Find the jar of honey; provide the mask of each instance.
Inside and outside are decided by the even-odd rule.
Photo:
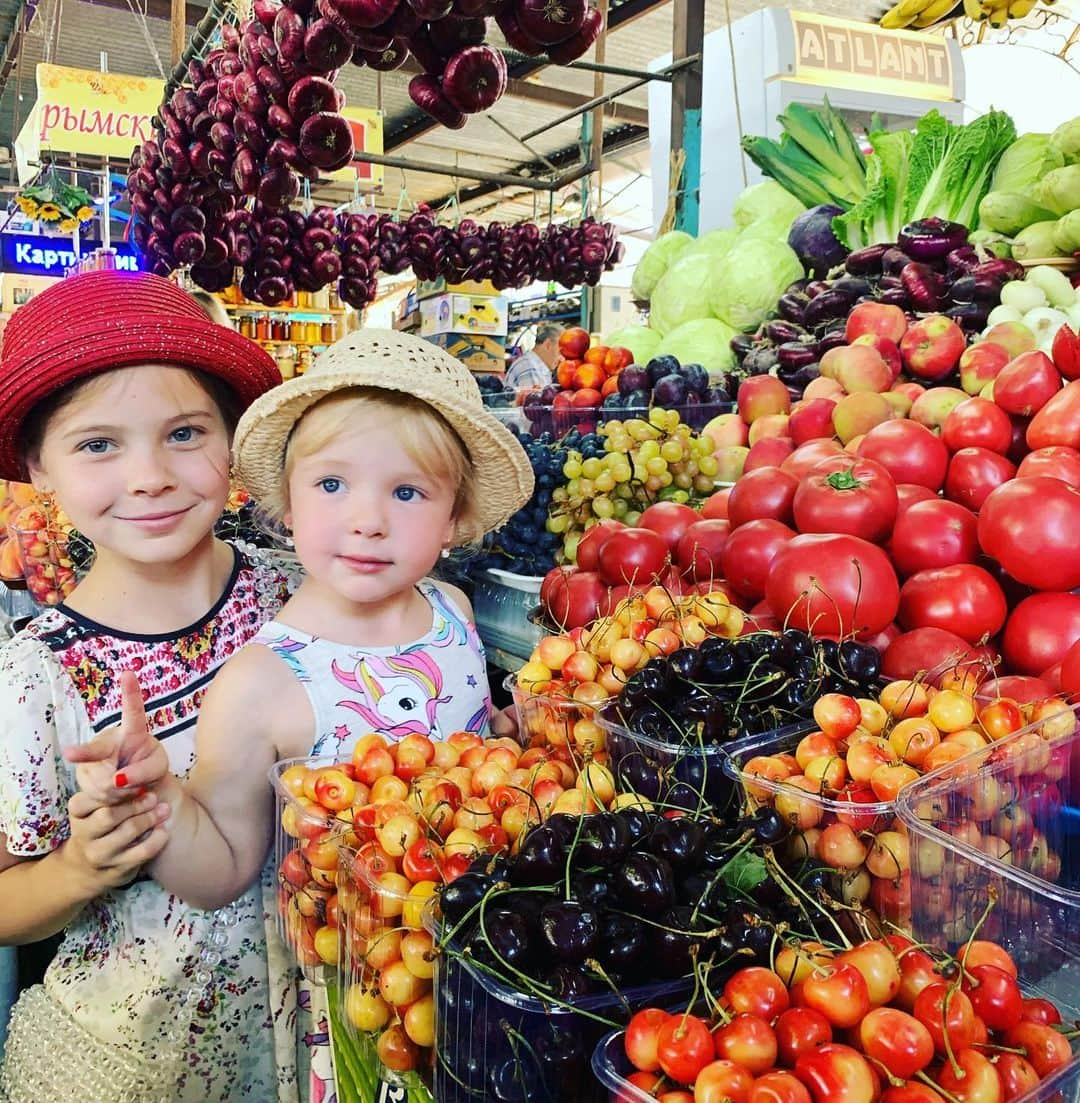
[[[334,342],[335,338],[335,323],[331,320],[326,320],[321,323],[321,344],[328,345]]]
[[[271,340],[270,321],[269,315],[261,314],[256,317],[255,326],[255,339],[261,341]]]

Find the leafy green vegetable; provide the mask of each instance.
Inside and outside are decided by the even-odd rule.
[[[1038,133],[1023,134],[1005,150],[997,165],[992,180],[992,192],[1011,192],[1028,194],[1033,186],[1048,172],[1063,165],[1065,161],[1061,151],[1051,145],[1050,135]]]
[[[804,275],[803,268],[796,254],[786,243],[762,238],[741,239],[720,263],[706,290],[714,314],[736,330],[751,331],[772,314],[779,298],[790,284]]]
[[[710,284],[715,281],[720,263],[711,254],[700,253],[678,260],[671,266],[656,286],[651,297],[649,321],[650,327],[664,335],[687,321],[711,316],[709,297]]]
[[[915,139],[911,131],[873,132],[870,137],[873,152],[867,160],[866,193],[863,199],[845,214],[834,219],[833,228],[838,238],[852,250],[880,242],[895,241],[904,222],[902,200],[906,187],[910,152]]]
[[[692,236],[682,231],[674,230],[657,237],[646,250],[635,269],[631,289],[635,299],[648,301],[657,284],[680,253],[693,242]]]
[[[673,355],[682,363],[700,363],[711,376],[734,368],[735,363],[734,354],[730,346],[731,339],[736,335],[734,330],[723,322],[714,318],[704,318],[689,321],[670,331],[663,339],[654,355]]]
[[[1063,253],[1067,254],[1080,250],[1080,209],[1068,213],[1058,220],[1053,236],[1054,245]]]
[[[805,209],[802,203],[782,186],[773,180],[767,180],[748,187],[736,198],[733,209],[733,220],[737,229],[742,230],[764,217],[788,217],[788,226]]]
[[[936,216],[970,227],[974,225],[979,203],[989,188],[991,176],[1003,152],[1015,140],[1016,132],[1011,116],[999,111],[991,111],[965,126],[953,126],[934,109],[919,121],[911,153],[904,203],[908,221]]]
[[[821,109],[793,103],[778,119],[784,129],[779,142],[764,137],[745,136],[741,147],[765,175],[772,177],[807,208],[830,203],[846,208],[859,201],[865,190],[865,161],[851,132],[843,118],[833,109],[826,98]]]
[[[1050,137],[1050,145],[1063,155],[1064,163],[1068,165],[1080,163],[1080,115],[1056,128]]]
[[[990,191],[981,201],[979,207],[979,227],[1012,236],[1033,223],[1054,218],[1054,212],[1046,210],[1023,194],[1006,191]]]
[[[662,339],[658,332],[645,326],[631,325],[610,334],[603,343],[608,346],[619,346],[627,348],[632,352],[636,363],[645,364],[656,355],[656,351]]]
[[[1080,163],[1065,166],[1047,173],[1034,188],[1032,194],[1034,200],[1057,216],[1061,216],[1080,207]]]
[[[1012,245],[1012,256],[1018,261],[1057,257],[1065,254],[1055,245],[1056,221],[1044,221],[1034,223],[1021,231],[1015,238]]]
[[[735,855],[724,867],[720,875],[722,881],[733,890],[747,895],[768,878],[768,871],[764,858],[759,854],[750,850],[745,850]]]

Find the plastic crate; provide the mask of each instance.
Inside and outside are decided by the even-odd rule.
[[[739,783],[747,798],[756,806],[776,807],[777,798],[782,797],[780,812],[787,812],[786,802],[791,801],[805,827],[802,839],[807,844],[816,843],[816,836],[809,833],[839,821],[851,825],[869,849],[874,838],[882,832],[896,829],[897,801],[881,801],[853,804],[806,792],[784,782],[772,780],[747,771],[747,764],[756,757],[793,753],[800,740],[817,726],[811,723],[796,725],[760,736],[751,736],[726,745],[725,771]],[[834,894],[850,903],[868,901],[881,918],[906,930],[911,924],[912,898],[910,877],[897,863],[897,877],[873,877],[865,867],[835,875]],[[794,863],[806,857],[817,859],[819,854],[800,852],[794,843],[787,849],[781,848],[781,856]]]
[[[573,1000],[568,1007],[515,991],[443,947],[436,959],[436,1060],[434,1072],[434,1094],[439,1103],[479,1103],[498,1098],[511,1098],[494,1090],[493,1081],[497,1078],[518,1092],[514,1097],[533,1103],[602,1103],[606,1098],[605,1088],[589,1073],[592,1048],[613,1022],[625,1023],[636,1010],[659,1003],[670,1004],[689,997],[694,983],[688,978]],[[564,1063],[556,1077],[544,1056],[557,1054]],[[424,919],[434,934],[439,924],[430,908]]]
[[[476,628],[486,646],[526,660],[544,635],[542,628],[528,621],[528,615],[538,602],[542,578],[518,575],[499,569],[487,569],[475,583],[473,595],[473,605]]]
[[[323,985],[334,979],[337,955],[329,953],[330,935],[320,935],[336,902],[339,845],[353,840],[349,821],[328,818],[321,810],[311,811],[311,802],[294,792],[289,783],[297,767],[315,770],[337,766],[343,759],[328,755],[282,760],[270,768],[269,776],[275,795],[275,867],[278,879],[277,914],[279,932],[305,975],[312,983]],[[323,947],[324,953],[320,954],[315,946]]]
[[[391,1070],[375,1059],[379,1079],[403,1088],[411,1098],[431,1100],[429,1085],[434,1052],[415,1034],[419,1025],[425,1032],[433,1028],[433,993],[434,957],[432,936],[424,927],[423,908],[428,896],[404,885],[381,883],[377,872],[377,847],[371,842],[357,848],[342,846],[338,873],[341,940],[337,972],[340,1027],[353,1052],[375,1054],[378,1037],[386,1030],[404,1031],[416,1046],[416,1062],[413,1070]],[[402,982],[412,985],[399,1005],[391,1004],[387,984],[403,992]],[[368,1025],[371,1017],[386,1018],[379,1026]],[[407,938],[413,944],[407,952],[404,943]],[[430,1013],[432,1019],[426,1024],[421,1020]]]
[[[1080,1015],[1080,771],[1080,705],[1048,722],[1044,719],[917,780],[900,792],[897,811],[910,832],[915,933],[954,949],[971,936],[993,893],[997,899],[978,936],[1000,942],[1014,957],[1023,980],[1076,1017]]]
[[[517,675],[510,674],[504,681],[504,686],[511,695],[518,715],[518,737],[527,745],[539,745],[549,747],[568,747],[575,761],[599,755],[601,762],[605,760],[606,741],[604,732],[597,723],[597,712],[595,706],[567,698],[531,692],[517,685]]]
[[[648,407],[621,408],[553,406],[526,399],[521,408],[527,420],[529,432],[536,437],[547,431],[558,438],[576,428],[582,433],[595,432],[598,426],[612,420],[648,419],[650,411]],[[728,400],[664,406],[658,408],[677,411],[681,421],[696,430],[701,430],[712,418],[734,410],[734,402]]]

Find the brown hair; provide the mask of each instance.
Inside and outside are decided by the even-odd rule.
[[[70,383],[49,395],[32,408],[20,427],[20,453],[25,461],[38,461],[49,422],[56,414],[71,403],[91,384],[103,378],[108,373],[98,373]],[[230,438],[233,433],[243,411],[241,401],[229,384],[220,377],[194,369],[181,369],[186,371],[214,403],[223,418]]]

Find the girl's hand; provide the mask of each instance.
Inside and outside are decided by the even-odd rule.
[[[493,735],[500,737],[507,736],[511,738],[517,738],[518,730],[517,713],[515,707],[511,705],[501,710],[494,711],[491,720],[491,728]]]
[[[160,782],[170,773],[167,755],[162,744],[149,733],[142,696],[135,673],[123,670],[120,675],[122,709],[120,723],[88,743],[63,749],[66,761],[77,764],[76,777],[81,793],[94,802],[94,806],[123,804],[130,801],[143,790]]]
[[[143,866],[157,856],[167,843],[168,835],[163,825],[169,814],[169,806],[159,800],[155,793],[142,791],[121,804],[101,804],[85,792],[75,793],[68,805],[71,835],[62,852],[77,879],[87,884],[87,897],[91,898],[131,881]]]

